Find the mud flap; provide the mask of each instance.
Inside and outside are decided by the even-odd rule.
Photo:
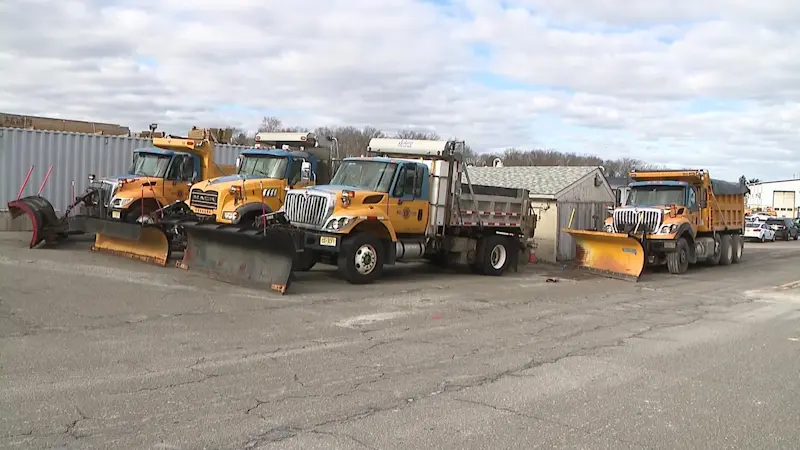
[[[33,230],[29,248],[33,248],[43,241],[53,242],[59,240],[64,227],[57,216],[53,205],[47,200],[39,196],[29,196],[8,203],[8,207],[11,214],[12,219],[25,214],[29,217]]]
[[[576,261],[579,267],[585,268],[591,272],[607,277],[637,282],[643,271],[646,259],[642,245],[636,238],[624,233],[613,233],[583,230],[563,229],[563,231],[571,235],[576,240]]]
[[[91,250],[139,260],[161,266],[166,266],[170,253],[170,244],[169,239],[162,226],[155,224],[144,225],[136,223],[130,223],[107,219],[87,218],[85,224],[86,231],[96,233],[94,245]]]
[[[178,267],[203,273],[211,278],[248,287],[273,290],[283,295],[287,292],[296,250],[293,236],[286,230],[279,228],[255,229],[248,227],[210,223],[197,223],[193,225],[184,225],[186,236],[186,247],[182,262],[178,263]]]

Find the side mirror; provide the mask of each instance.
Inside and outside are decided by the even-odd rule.
[[[237,169],[238,170],[240,168],[242,160],[241,156],[236,157],[235,166]]]
[[[707,206],[707,202],[708,192],[706,188],[702,188],[700,194],[700,207],[702,208],[706,208]]]
[[[302,165],[301,166],[301,175],[300,182],[303,183],[308,183],[312,178],[312,174],[311,163],[307,161],[303,161]]]
[[[94,182],[96,178],[95,174],[91,174],[88,176],[88,180],[91,182]]]

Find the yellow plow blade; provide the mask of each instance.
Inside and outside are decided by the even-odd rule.
[[[631,281],[637,281],[641,275],[645,265],[644,249],[639,241],[625,233],[613,233],[583,230],[564,229],[563,231],[569,234],[575,239],[577,248],[576,259],[579,266],[587,269],[591,272],[607,277]]]
[[[166,266],[170,253],[170,242],[164,230],[159,225],[144,225],[101,219],[92,219],[90,224],[86,226],[96,232],[95,243],[91,250],[130,258],[161,266]]]

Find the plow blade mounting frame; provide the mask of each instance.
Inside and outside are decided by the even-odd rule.
[[[266,288],[277,292],[282,295],[286,293],[290,282],[293,262],[297,251],[293,234],[280,227],[257,229],[243,226],[200,222],[193,225],[183,224],[186,235],[186,247],[183,260],[177,266],[183,269],[201,272],[213,279],[249,287],[261,289]]]
[[[638,281],[644,269],[646,262],[645,251],[640,241],[635,237],[625,233],[614,233],[584,230],[564,229],[563,231],[571,235],[576,240],[576,259],[578,266],[584,268],[593,273],[607,277],[629,281]]]

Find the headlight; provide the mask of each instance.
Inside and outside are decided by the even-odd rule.
[[[353,222],[355,218],[348,216],[343,217],[332,217],[327,223],[324,230],[335,231],[344,229],[348,226]]]
[[[608,232],[614,232],[613,225],[609,224],[606,224],[605,227],[605,231]]]
[[[670,224],[662,226],[659,232],[661,234],[670,234],[674,232],[678,228],[678,224]]]
[[[238,218],[238,213],[234,211],[226,211],[228,212],[223,212],[223,219],[227,220],[234,221]]]
[[[134,199],[130,198],[124,198],[116,197],[114,198],[113,198],[110,205],[114,208],[124,208],[134,201]]]

